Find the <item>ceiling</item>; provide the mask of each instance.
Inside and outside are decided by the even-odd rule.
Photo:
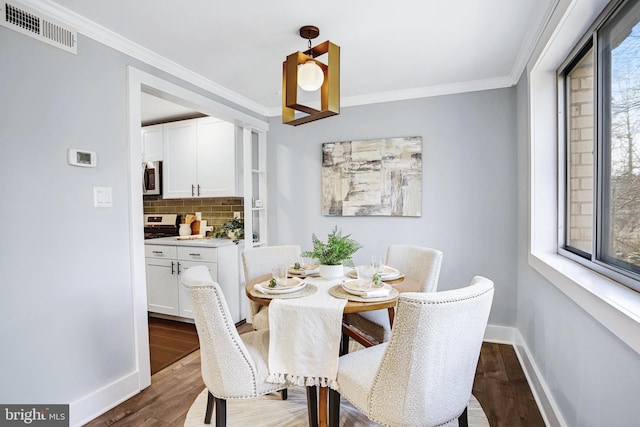
[[[229,90],[267,115],[280,115],[282,62],[288,54],[307,49],[307,42],[297,34],[301,25],[317,25],[321,33],[313,44],[329,40],[341,47],[341,104],[345,106],[510,86],[516,83],[556,0],[426,0],[408,0],[398,3],[382,0],[326,0],[322,2],[304,2],[292,0],[252,0],[217,2],[210,0],[192,0],[188,2],[159,2],[155,0],[113,0],[109,1],[57,0],[53,4],[70,10],[69,16],[80,15],[88,20],[172,61]]]

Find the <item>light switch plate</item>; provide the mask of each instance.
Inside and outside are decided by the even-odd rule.
[[[112,187],[94,187],[94,207],[112,207]]]

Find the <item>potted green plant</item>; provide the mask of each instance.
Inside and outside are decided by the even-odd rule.
[[[326,243],[322,241],[313,233],[312,238],[313,249],[302,253],[300,256],[314,258],[319,262],[320,276],[328,280],[338,278],[344,276],[344,265],[353,266],[352,255],[362,246],[357,242],[349,237],[352,235],[343,235],[336,225],[328,236]]]
[[[236,242],[244,238],[244,223],[243,219],[239,218],[234,218],[233,220],[229,221],[219,228],[215,230],[214,235],[215,237],[228,238]]]

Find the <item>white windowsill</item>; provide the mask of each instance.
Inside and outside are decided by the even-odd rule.
[[[577,263],[559,254],[545,253],[530,253],[529,258],[529,264],[573,301],[586,311],[637,353],[640,354],[640,294]]]

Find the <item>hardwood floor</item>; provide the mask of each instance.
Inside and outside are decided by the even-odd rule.
[[[188,410],[197,396],[205,387],[201,379],[199,351],[196,351],[152,376],[152,385],[135,396],[86,425],[91,427],[104,426],[182,426]],[[538,409],[512,346],[503,344],[483,343],[472,391],[483,408],[492,427],[533,427],[544,426],[544,422]],[[248,323],[238,327],[240,334],[252,330]]]
[[[194,324],[162,319],[149,316],[149,338],[151,370],[152,375],[175,362],[199,348],[199,344],[196,329]]]
[[[483,408],[491,426],[526,427],[532,427],[545,426],[543,419],[539,411],[513,347],[509,345],[483,342],[482,348],[477,368],[472,392]]]

